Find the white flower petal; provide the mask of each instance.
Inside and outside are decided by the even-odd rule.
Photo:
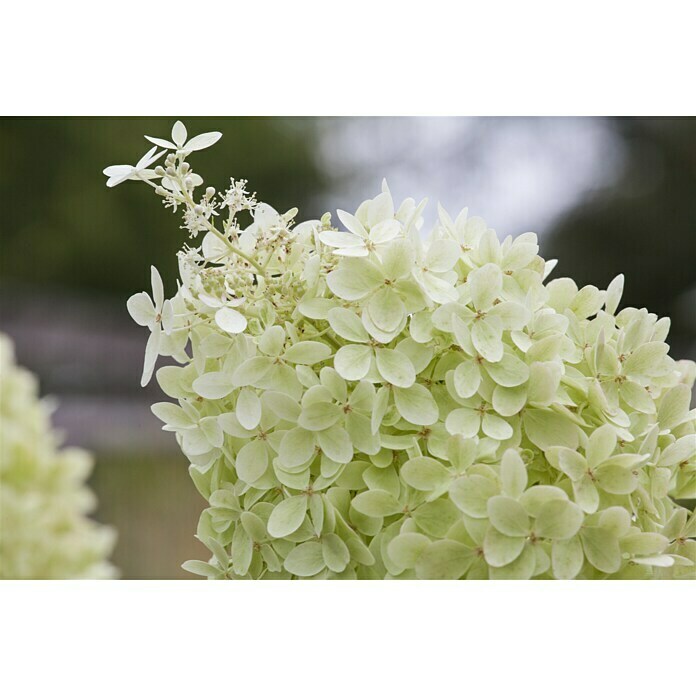
[[[169,141],[162,139],[154,137],[149,136],[145,136],[146,139],[157,146],[167,149],[177,149],[176,145]]]
[[[155,266],[151,266],[151,288],[152,286],[154,305],[157,312],[161,311],[164,299],[163,285],[161,277]]]
[[[365,246],[365,240],[357,235],[345,232],[326,231],[319,234],[320,240],[326,245],[337,248],[352,247],[357,247],[364,251],[364,255],[367,255],[367,249]]]
[[[210,132],[206,133],[200,134],[185,143],[184,149],[188,152],[193,151],[199,151],[213,145],[222,137],[222,133],[218,132]]]
[[[247,320],[241,313],[233,309],[227,307],[223,307],[216,312],[215,316],[215,320],[218,326],[228,333],[235,334],[241,333],[247,328]]]
[[[340,220],[347,229],[354,234],[360,237],[367,238],[368,236],[367,232],[362,224],[358,219],[358,218],[345,211],[338,209],[337,214]]]
[[[146,346],[143,372],[141,380],[141,386],[146,386],[150,381],[159,352],[159,347],[161,334],[161,330],[159,324],[155,324]]]
[[[129,313],[135,322],[141,326],[150,326],[155,323],[156,311],[151,298],[146,292],[140,292],[130,297],[127,302],[127,308]]]
[[[185,143],[186,143],[187,133],[186,127],[184,125],[181,121],[177,120],[173,126],[171,135],[173,141],[180,150]]]

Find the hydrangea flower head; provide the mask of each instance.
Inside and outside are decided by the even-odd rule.
[[[387,186],[353,212],[295,224],[296,209],[281,214],[246,192],[246,182],[234,182],[221,195],[191,171],[183,130],[165,163],[166,186],[144,179],[172,210],[184,209],[184,225],[199,244],[180,252],[177,291],[169,301],[135,295],[128,304],[134,319],[153,331],[145,367],[146,382],[158,353],[180,363],[159,368],[156,379],[170,400],[153,405],[154,414],[174,433],[189,462],[192,479],[209,504],[196,531],[211,557],[185,563],[186,569],[210,578],[288,578],[561,579],[694,577],[696,521],[676,500],[696,497],[696,412],[689,409],[696,365],[671,358],[666,341],[670,322],[642,309],[618,309],[624,279],[619,275],[605,291],[564,278],[546,281],[555,264],[541,259],[535,234],[501,240],[482,220],[463,212],[454,219],[441,207],[435,228],[423,235],[422,204],[409,199],[397,206]],[[242,229],[236,217],[240,210],[251,210],[254,223]]]
[[[87,452],[74,448],[58,448],[58,436],[51,428],[47,403],[39,401],[37,381],[32,374],[16,365],[11,340],[0,333],[0,579],[67,579],[116,577],[115,569],[108,560],[115,542],[115,531],[88,518],[96,502],[94,495],[84,484],[92,468],[92,458]]]

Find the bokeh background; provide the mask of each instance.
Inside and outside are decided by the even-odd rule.
[[[483,216],[501,235],[538,232],[543,256],[560,260],[556,273],[603,287],[619,272],[627,274],[624,302],[672,317],[672,356],[696,358],[696,118],[279,118],[210,118],[183,118],[191,134],[217,129],[225,135],[214,148],[195,154],[191,160],[208,184],[223,189],[230,176],[249,179],[249,188],[280,211],[297,205],[302,220],[339,207],[352,210],[365,198],[376,195],[385,176],[396,199],[429,197],[427,222],[434,222],[437,200],[452,213],[467,205],[471,214]],[[187,465],[171,434],[162,432],[148,405],[161,398],[155,382],[140,390],[139,381],[147,332],[131,322],[124,305],[129,295],[149,287],[149,264],[159,267],[168,293],[173,293],[177,271],[175,253],[187,239],[177,216],[164,209],[150,188],[131,181],[108,191],[101,171],[106,165],[136,161],[149,147],[143,134],[168,138],[174,118],[0,118],[0,199],[2,206],[0,257],[0,330],[14,338],[19,362],[39,375],[43,393],[58,398],[54,421],[69,442],[93,450],[97,463],[90,483],[100,499],[96,518],[118,528],[119,539],[113,560],[126,578],[189,578],[180,568],[182,561],[206,555],[193,536],[203,501],[188,478]]]

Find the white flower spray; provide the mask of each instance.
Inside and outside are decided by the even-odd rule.
[[[95,497],[85,484],[93,464],[91,456],[83,450],[72,448],[59,449],[57,435],[51,429],[48,405],[38,399],[38,386],[34,375],[15,364],[13,348],[9,338],[0,333],[0,579],[54,579],[109,578],[116,576],[115,568],[107,561],[116,540],[113,529],[98,524],[86,516],[95,506]]]
[[[159,354],[181,363],[158,369],[157,382],[172,401],[154,404],[153,411],[175,435],[190,464],[192,480],[209,503],[196,532],[211,554],[209,561],[188,561],[183,567],[210,578],[637,578],[694,577],[696,519],[674,500],[696,497],[696,413],[689,410],[696,365],[668,356],[668,322],[641,308],[617,311],[624,279],[619,275],[605,291],[564,278],[544,283],[556,262],[543,262],[534,233],[501,241],[482,219],[461,213],[454,221],[444,209],[427,240],[421,234],[423,206],[409,198],[396,208],[387,185],[353,214],[337,212],[344,230],[333,227],[330,214],[295,226],[296,209],[280,214],[248,193],[245,181],[235,181],[221,194],[204,184],[188,163],[189,152],[214,144],[220,133],[207,133],[188,140],[185,127],[177,121],[170,141],[147,138],[169,151],[163,166],[141,172],[143,164],[117,174],[146,181],[173,211],[183,210],[184,226],[199,246],[185,247],[179,256],[180,279],[175,296],[165,301],[160,275],[152,268],[152,300],[144,292],[128,300],[133,319],[150,329],[142,383],[148,382]],[[236,215],[251,210],[253,223],[242,230]]]

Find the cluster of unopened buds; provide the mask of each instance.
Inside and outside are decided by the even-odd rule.
[[[210,559],[183,564],[188,570],[212,578],[639,578],[694,577],[696,518],[675,501],[696,497],[696,412],[689,409],[696,365],[669,357],[668,322],[643,309],[618,309],[624,281],[619,275],[605,291],[564,278],[546,281],[555,264],[541,259],[535,234],[500,240],[482,219],[462,212],[453,220],[442,207],[430,235],[421,234],[423,205],[409,198],[396,207],[388,186],[352,214],[338,210],[339,228],[329,215],[295,225],[296,209],[282,214],[248,194],[242,181],[217,196],[212,186],[196,198],[204,180],[189,167],[188,155],[219,140],[219,132],[188,138],[183,124],[176,122],[170,140],[149,138],[162,152],[151,151],[134,167],[107,168],[110,186],[130,178],[147,181],[172,209],[184,208],[184,225],[201,245],[180,251],[177,292],[166,300],[158,271],[152,267],[152,292],[133,295],[127,305],[135,321],[150,329],[142,383],[148,383],[159,355],[175,360],[157,371],[157,381],[170,400],[153,405],[153,412],[175,436],[190,463],[191,478],[210,505],[202,514],[196,535],[210,551]],[[250,210],[254,221],[242,230],[236,216]],[[147,168],[167,150],[164,167]]]

